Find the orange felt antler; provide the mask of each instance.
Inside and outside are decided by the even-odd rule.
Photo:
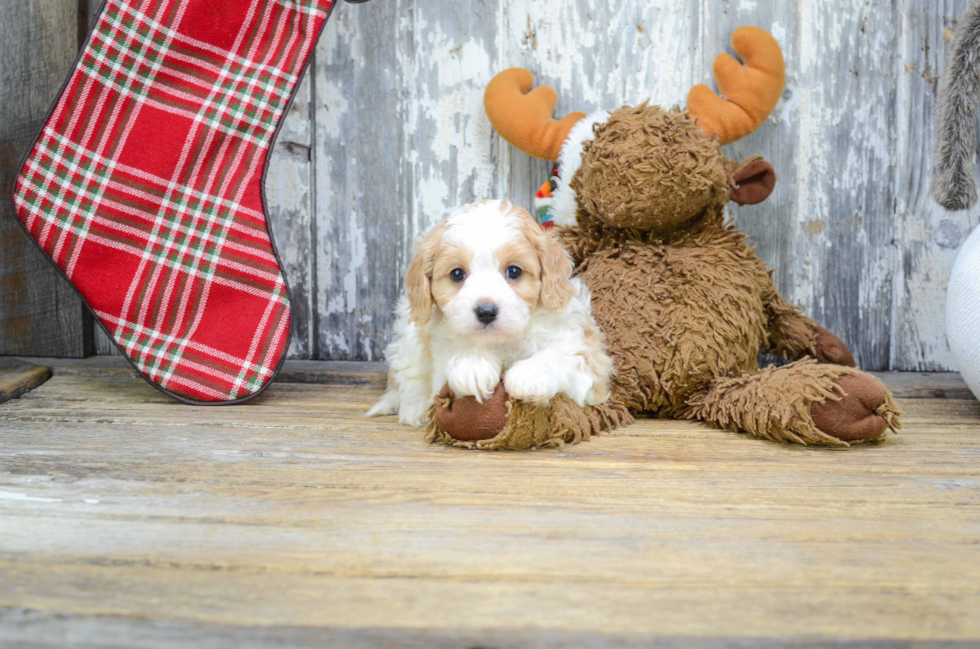
[[[533,76],[527,70],[520,68],[511,68],[496,75],[487,86],[484,97],[485,109],[493,128],[512,145],[533,157],[550,160],[557,160],[563,143],[574,124],[585,117],[585,113],[575,112],[558,121],[551,119],[558,97],[551,87],[543,86],[533,89]]]
[[[743,61],[744,65],[727,54],[720,54],[714,61],[714,74],[722,97],[717,96],[708,86],[700,85],[693,87],[688,96],[687,107],[703,132],[709,136],[717,134],[722,144],[728,144],[748,135],[758,128],[774,109],[782,93],[785,81],[785,63],[779,45],[769,33],[759,28],[746,26],[735,31],[732,37],[732,47]]]

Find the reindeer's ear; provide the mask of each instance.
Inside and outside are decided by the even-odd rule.
[[[736,165],[730,172],[731,189],[730,194],[731,200],[741,205],[752,205],[760,203],[770,196],[776,184],[776,174],[772,165],[760,157],[756,156]]]

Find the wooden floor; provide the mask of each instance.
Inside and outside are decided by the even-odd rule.
[[[363,413],[380,393],[382,375],[358,365],[296,364],[268,392],[246,406],[198,409],[171,402],[110,359],[97,366],[64,363],[42,387],[0,406],[0,646],[230,646],[305,645],[421,647],[649,646],[654,635],[666,646],[883,645],[972,645],[980,640],[980,406],[953,376],[890,376],[901,395],[939,398],[901,398],[905,431],[880,445],[834,450],[777,445],[684,422],[643,421],[609,436],[560,451],[490,454],[426,445],[420,431],[400,426],[391,418],[364,420]]]

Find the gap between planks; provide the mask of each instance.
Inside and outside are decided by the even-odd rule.
[[[287,360],[276,379],[280,383],[332,384],[386,386],[387,363],[382,362]],[[896,398],[911,399],[920,398],[970,400],[975,398],[957,372],[870,372],[889,387]],[[92,356],[82,359],[30,357],[6,357],[20,362],[49,367],[54,375],[73,375],[94,377],[131,375],[135,378],[139,375],[124,358],[117,356]]]

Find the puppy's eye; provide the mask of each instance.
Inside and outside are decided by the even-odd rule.
[[[466,277],[466,273],[462,269],[458,268],[451,271],[449,275],[450,279],[454,282],[458,283],[464,281]]]
[[[521,268],[516,266],[509,266],[506,270],[506,275],[509,279],[513,280],[517,280],[522,276],[523,272]]]

